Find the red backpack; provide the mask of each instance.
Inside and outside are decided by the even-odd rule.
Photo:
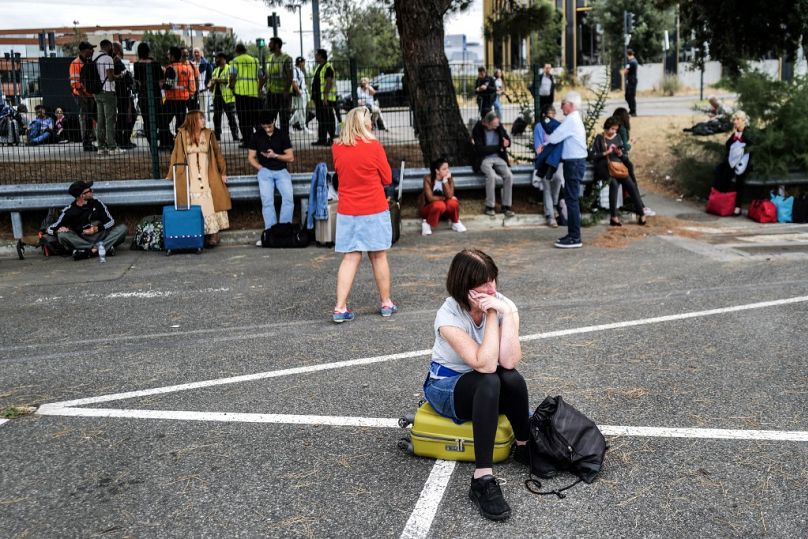
[[[775,223],[778,221],[777,212],[777,206],[769,200],[761,199],[759,200],[754,200],[751,204],[748,213],[749,218],[759,223]]]

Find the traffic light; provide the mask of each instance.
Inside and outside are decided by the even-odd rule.
[[[45,51],[46,49],[46,36],[44,32],[40,32],[38,35],[38,42],[40,51]]]
[[[274,11],[272,15],[268,15],[267,18],[268,27],[280,27],[280,18]]]
[[[47,35],[48,45],[49,49],[54,50],[56,49],[56,44],[55,33],[53,32],[48,32]]]
[[[265,47],[266,43],[264,38],[257,38],[256,41],[256,45],[259,49]]]
[[[635,14],[632,12],[626,12],[626,31],[625,33],[629,34],[633,33],[634,25],[634,20]]]

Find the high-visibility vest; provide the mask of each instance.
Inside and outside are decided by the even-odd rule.
[[[235,86],[233,90],[237,96],[259,97],[258,81],[260,64],[257,59],[245,53],[234,58],[230,64],[230,73],[236,75]]]
[[[196,75],[196,71],[190,63],[185,64],[177,62],[168,66],[173,69],[176,77],[173,83],[173,87],[166,89],[165,94],[166,100],[175,101],[188,101],[196,92],[197,82]]]
[[[69,77],[72,94],[76,96],[87,96],[91,95],[84,88],[80,81],[80,73],[85,61],[80,57],[76,57],[71,63],[69,67]]]
[[[230,65],[226,64],[222,67],[217,67],[213,69],[212,76],[212,81],[216,82],[214,93],[219,92],[225,104],[229,104],[235,102],[235,97],[229,86]]]
[[[287,88],[287,79],[284,73],[284,66],[288,63],[289,72],[291,73],[292,67],[292,58],[283,52],[279,57],[271,53],[265,65],[265,74],[267,78],[267,88],[269,92],[278,94],[291,91],[291,82]]]
[[[324,101],[337,101],[336,80],[336,72],[331,64],[326,61],[321,67],[319,71],[319,78],[321,98]],[[334,73],[334,79],[331,88],[326,95],[326,83],[327,85],[325,74],[329,67]]]

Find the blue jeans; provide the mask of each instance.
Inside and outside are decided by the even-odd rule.
[[[499,118],[502,119],[502,114],[500,97],[501,96],[497,95],[494,100],[493,105],[493,109]]]
[[[40,123],[35,122],[31,124],[28,134],[28,139],[29,143],[34,144],[40,144],[45,142],[50,136],[50,131],[46,129],[43,129]]]
[[[273,170],[262,168],[257,175],[262,205],[262,212],[266,230],[278,222],[282,223],[292,223],[294,205],[292,181],[291,176],[287,169]],[[282,199],[280,216],[280,220],[278,221],[275,206],[275,188],[280,194]]]
[[[584,176],[586,169],[586,159],[572,159],[564,161],[563,168],[565,181],[564,190],[564,199],[567,207],[568,237],[574,240],[581,240],[581,218],[579,197],[580,189],[580,183]]]

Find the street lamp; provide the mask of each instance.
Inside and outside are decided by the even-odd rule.
[[[298,10],[299,20],[299,35],[300,57],[304,57],[303,46],[303,37],[302,18],[302,14],[303,0],[295,0],[295,3],[290,3],[286,6],[289,11],[293,13]]]

